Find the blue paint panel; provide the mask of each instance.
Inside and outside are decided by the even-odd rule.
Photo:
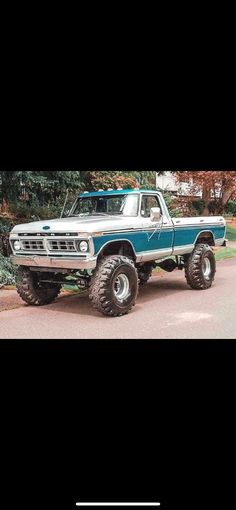
[[[161,236],[159,231],[156,231],[152,237],[153,231],[141,232],[119,233],[117,234],[105,235],[101,237],[97,237],[93,238],[94,243],[95,247],[95,254],[97,254],[104,244],[108,243],[110,241],[118,241],[122,239],[130,241],[133,245],[136,253],[146,251],[156,250],[160,249],[171,248],[173,244],[173,239],[174,235],[173,230],[168,229],[170,230],[162,231]]]
[[[215,239],[219,239],[223,237],[225,237],[226,233],[226,227],[215,227],[212,229],[215,236]]]
[[[95,249],[95,256],[105,244],[111,241],[127,240],[131,242],[136,253],[148,251],[152,251],[171,248],[173,245],[176,247],[192,244],[194,244],[199,233],[205,230],[208,231],[212,231],[216,240],[225,237],[225,232],[226,228],[222,226],[204,226],[206,228],[201,227],[189,227],[177,228],[175,231],[175,240],[174,237],[174,230],[169,229],[161,231],[156,231],[153,236],[153,230],[124,233],[111,234],[93,238]]]
[[[205,226],[205,224],[203,228],[203,226],[199,227],[189,227],[177,228],[175,231],[175,240],[174,242],[175,246],[179,246],[191,244],[194,244],[198,235],[200,232],[205,231],[210,231],[214,234],[215,238],[216,239],[223,238],[225,235],[225,227],[217,226]]]

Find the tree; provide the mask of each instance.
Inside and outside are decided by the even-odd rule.
[[[19,200],[24,201],[32,206],[43,206],[52,204],[57,205],[63,200],[67,190],[71,191],[71,197],[76,191],[97,189],[101,188],[134,187],[138,186],[155,188],[156,184],[155,176],[157,172],[148,170],[138,171],[114,170],[109,171],[99,170],[84,170],[70,169],[66,170],[60,169],[42,169],[26,170],[20,169],[18,170],[0,170],[0,208],[2,212],[10,212],[11,206],[19,203]]]
[[[124,188],[141,187],[155,187],[156,183],[155,179],[156,171],[128,171],[114,170],[108,171],[94,170],[90,171],[84,172],[84,183],[85,187],[89,190],[102,188],[103,189],[122,187]]]
[[[209,215],[211,211],[215,214],[223,214],[229,201],[236,197],[236,170],[220,170],[195,171],[188,170],[190,171],[176,171],[175,175],[178,183],[189,182],[190,186],[190,193],[193,195],[201,191],[202,193],[202,199],[205,204],[203,215]]]
[[[2,205],[2,212],[10,212],[10,200],[18,200],[21,190],[21,180],[23,172],[19,170],[18,171],[6,170],[0,170],[0,194]]]
[[[28,199],[31,203],[35,201],[42,205],[46,203],[56,203],[59,197],[63,195],[68,188],[72,191],[79,189],[85,172],[74,170],[64,171],[66,170],[30,170],[32,171],[20,170],[15,171],[7,170],[0,170],[0,201],[2,204],[2,212],[10,212],[11,203],[17,203],[21,199]]]

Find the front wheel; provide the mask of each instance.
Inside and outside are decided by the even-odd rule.
[[[211,287],[215,277],[216,269],[216,263],[214,254],[210,246],[202,244],[198,244],[195,248],[192,254],[188,258],[186,262],[185,269],[185,273],[187,281],[191,288],[198,290],[203,290],[207,289]]]
[[[36,306],[40,306],[44,305],[49,304],[54,301],[59,294],[61,289],[61,285],[52,283],[41,283],[38,274],[35,272],[30,271],[27,267],[23,266],[19,266],[17,270],[16,279],[16,287],[17,291],[20,296],[27,304]]]
[[[130,311],[135,304],[138,292],[138,276],[137,271],[132,260],[124,256],[115,255],[107,257],[100,263],[92,280],[90,288],[90,299],[94,307],[102,314],[115,317],[124,315],[130,312]]]

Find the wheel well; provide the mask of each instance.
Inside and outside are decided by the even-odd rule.
[[[132,245],[129,241],[111,241],[110,243],[105,246],[104,247],[101,251],[98,256],[98,259],[100,259],[104,257],[104,256],[115,255],[123,255],[127,256],[133,260],[135,261],[136,260],[136,256]]]
[[[204,232],[200,233],[196,241],[196,244],[208,244],[210,246],[215,246],[215,240],[212,232],[208,231],[210,232]]]

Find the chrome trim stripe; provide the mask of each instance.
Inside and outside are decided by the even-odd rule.
[[[173,253],[171,254],[176,255],[183,255],[192,252],[195,246],[194,244],[189,244],[191,245],[186,245],[178,246],[174,247]]]
[[[194,247],[194,244],[178,246],[173,250],[172,248],[166,249],[168,248],[156,250],[153,251],[141,252],[138,253],[137,261],[139,262],[144,261],[161,259],[172,255],[182,255],[193,252]]]
[[[168,256],[172,255],[172,248],[167,248],[163,249],[155,250],[150,251],[140,252],[137,253],[137,262],[149,261],[153,261],[158,259],[160,258],[164,258]]]
[[[209,228],[214,228],[225,227],[225,225],[223,222],[213,223],[207,223],[205,224],[201,222],[202,223],[190,224],[175,225],[174,223],[174,228],[177,229],[184,228],[182,229],[189,228],[198,228],[202,227]]]
[[[162,232],[170,230],[187,229],[200,228],[204,227],[204,232],[206,228],[208,232],[210,228],[215,228],[224,227],[225,225],[221,223],[213,224],[203,224],[203,223],[188,225],[184,224],[180,225],[164,225],[162,229]],[[137,228],[127,229],[113,230],[100,232],[103,236],[107,235],[127,233],[136,233],[148,231],[156,230],[156,223],[155,225],[148,227]],[[160,227],[161,229],[161,225],[160,223]]]
[[[154,225],[153,227],[139,228],[135,228],[127,230],[118,230],[103,232],[102,233],[103,236],[117,234],[136,233],[151,231],[156,231],[158,226]],[[159,229],[163,230],[161,231],[163,232],[169,230],[173,230],[173,226],[164,226],[162,229],[161,228],[161,223]]]

